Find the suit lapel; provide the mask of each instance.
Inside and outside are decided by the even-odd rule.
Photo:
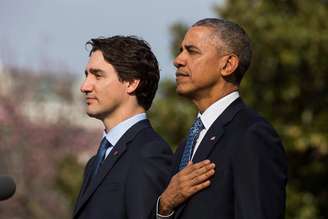
[[[224,131],[225,127],[234,117],[241,109],[245,107],[245,106],[240,98],[237,98],[235,101],[230,104],[227,108],[214,122],[210,127],[200,144],[193,158],[193,163],[199,162],[208,158],[210,154],[213,149],[224,135]]]
[[[97,175],[93,179],[91,171],[89,171],[88,178],[89,183],[87,183],[84,186],[85,193],[81,193],[81,197],[77,205],[74,215],[76,215],[81,208],[85,204],[100,185],[106,176],[119,160],[124,154],[128,148],[129,141],[130,143],[138,132],[147,127],[150,127],[150,124],[148,120],[142,120],[131,127],[120,139],[114,147],[110,153],[104,161]],[[94,161],[91,165],[94,166]],[[95,168],[91,168],[92,171]]]
[[[217,123],[213,123],[213,124],[208,131],[201,142],[193,158],[193,163],[196,163],[204,160],[208,158],[208,156],[214,147],[215,145],[223,135],[224,131],[224,129],[221,123],[218,121]]]

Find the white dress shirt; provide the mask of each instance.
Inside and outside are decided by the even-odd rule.
[[[240,96],[238,91],[234,91],[218,100],[208,107],[202,114],[200,113],[199,112],[197,117],[201,117],[200,118],[205,128],[200,132],[199,136],[196,141],[193,152],[192,157],[193,158],[202,140],[211,126],[214,122],[224,111],[228,106]]]
[[[240,96],[238,91],[235,91],[221,98],[208,107],[202,114],[198,113],[197,117],[201,117],[200,118],[204,126],[204,128],[200,133],[198,138],[197,138],[192,157],[193,158],[202,140],[211,126],[214,122],[224,111],[228,106]],[[160,215],[158,210],[159,206],[159,202],[160,196],[157,201],[157,206],[156,211],[157,215],[157,219],[165,219],[170,218],[173,214],[175,212],[173,212],[166,216],[162,215]]]

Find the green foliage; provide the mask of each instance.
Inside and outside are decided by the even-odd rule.
[[[78,162],[75,156],[71,155],[67,155],[65,158],[60,161],[58,169],[56,187],[62,192],[63,192],[66,197],[69,201],[71,209],[73,209],[78,194],[82,183],[83,169],[83,168]]]
[[[171,26],[170,31],[172,35],[172,39],[170,49],[171,47],[171,53],[173,56],[174,57],[177,55],[180,49],[180,45],[184,35],[185,35],[187,28],[187,26],[181,23],[176,23]]]
[[[286,214],[287,218],[307,219],[311,219],[318,218],[318,209],[316,208],[315,207],[314,203],[316,202],[316,198],[311,193],[301,192],[291,186],[289,186],[287,192],[288,196]]]
[[[176,147],[182,140],[185,137],[188,130],[191,126],[192,121],[196,115],[196,110],[191,102],[183,98],[178,96],[175,91],[175,84],[168,80],[161,83],[159,93],[151,110],[149,114],[149,117],[155,130],[175,149]]]

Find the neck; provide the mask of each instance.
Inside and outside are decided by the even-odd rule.
[[[210,106],[215,102],[218,100],[231,93],[238,90],[238,87],[234,85],[232,86],[227,86],[220,89],[220,92],[217,92],[217,90],[213,90],[215,91],[209,94],[196,97],[192,99],[193,102],[196,106],[200,113],[202,113]]]
[[[118,110],[109,116],[103,119],[103,121],[106,131],[110,130],[111,129],[120,123],[124,121],[129,118],[141,113],[145,113],[145,112],[144,108],[138,105],[133,107],[132,106],[128,107],[124,107],[123,110]]]

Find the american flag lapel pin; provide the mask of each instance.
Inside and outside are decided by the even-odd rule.
[[[113,155],[116,156],[120,153],[118,151],[114,151]]]

